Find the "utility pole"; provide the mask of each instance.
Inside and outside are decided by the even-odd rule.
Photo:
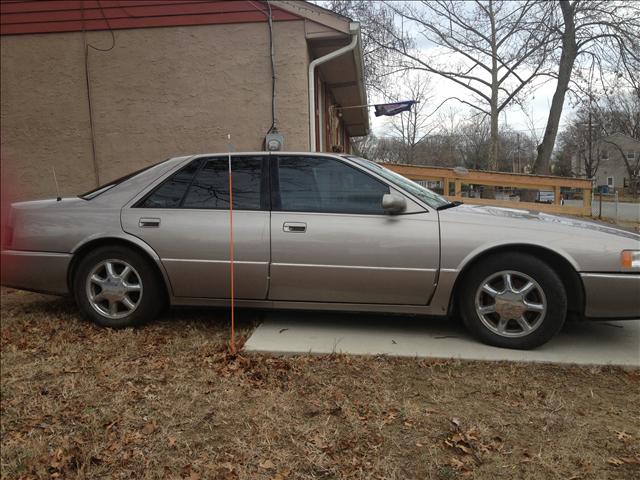
[[[589,97],[589,131],[587,135],[588,141],[587,139],[589,150],[589,178],[593,177],[593,173],[591,170],[593,167],[593,158],[592,135],[593,123],[591,119],[591,97]]]
[[[521,171],[520,156],[520,133],[517,133],[517,173],[520,173]]]

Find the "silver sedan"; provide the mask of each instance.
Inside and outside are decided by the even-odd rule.
[[[471,332],[484,343],[511,348],[533,348],[549,340],[562,326],[567,317],[621,319],[640,317],[640,236],[599,223],[528,211],[451,203],[433,192],[370,161],[347,155],[259,152],[175,157],[74,198],[13,203],[2,239],[2,284],[17,288],[73,296],[84,315],[102,326],[119,327],[141,324],[154,318],[166,305],[228,306],[230,293],[229,161],[232,167],[236,305],[243,307],[383,312],[437,316],[460,315]]]

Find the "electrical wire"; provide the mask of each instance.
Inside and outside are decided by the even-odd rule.
[[[275,56],[275,51],[273,39],[273,14],[270,2],[270,0],[265,0],[268,10],[268,14],[261,8],[252,1],[249,2],[258,10],[267,16],[269,32],[269,44],[270,58],[272,82],[271,95],[272,99],[271,106],[271,115],[272,123],[267,133],[277,132],[276,105],[276,98],[275,89],[276,85]]]
[[[107,52],[113,49],[116,44],[115,36],[100,0],[97,2],[111,35],[111,46],[108,48],[103,48],[97,47],[87,42],[87,35],[85,23],[85,2],[83,1],[81,5],[81,16],[82,34],[84,49],[84,67],[86,91],[89,114],[89,122],[91,139],[92,159],[94,170],[95,181],[97,186],[101,185],[100,178],[99,169],[96,151],[96,142],[94,120],[90,80],[89,59],[89,48],[101,52]]]
[[[272,78],[272,124],[269,133],[273,132],[276,128],[276,99],[275,90],[276,82],[275,67],[274,56],[275,56],[273,40],[273,18],[271,6],[269,0],[266,1],[269,11],[268,21],[269,29],[270,55]]]

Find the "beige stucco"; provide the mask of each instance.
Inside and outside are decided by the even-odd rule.
[[[99,178],[101,183],[168,157],[192,153],[226,151],[229,132],[236,150],[260,150],[271,123],[271,73],[268,51],[267,23],[254,23],[123,30],[115,31],[116,46],[108,52],[89,50],[89,65]],[[51,167],[55,167],[62,195],[72,195],[94,187],[96,182],[93,164],[84,68],[83,33],[30,35],[2,36],[1,41],[1,112],[2,188],[8,187],[17,199],[53,196],[54,192]],[[308,146],[307,67],[309,60],[303,20],[274,23],[278,129],[285,134],[285,150],[306,150]],[[88,32],[88,41],[102,49],[111,46],[110,32]]]

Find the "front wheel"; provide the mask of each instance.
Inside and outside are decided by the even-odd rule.
[[[152,319],[157,315],[164,304],[164,296],[155,271],[148,260],[133,250],[119,246],[97,248],[81,259],[74,278],[74,295],[83,314],[98,325],[115,328],[138,325]]]
[[[484,343],[499,347],[519,349],[531,349],[546,343],[559,331],[565,321],[567,309],[567,299],[564,285],[554,270],[545,263],[530,255],[513,253],[490,256],[478,262],[468,273],[463,280],[458,296],[464,322],[471,333]]]

